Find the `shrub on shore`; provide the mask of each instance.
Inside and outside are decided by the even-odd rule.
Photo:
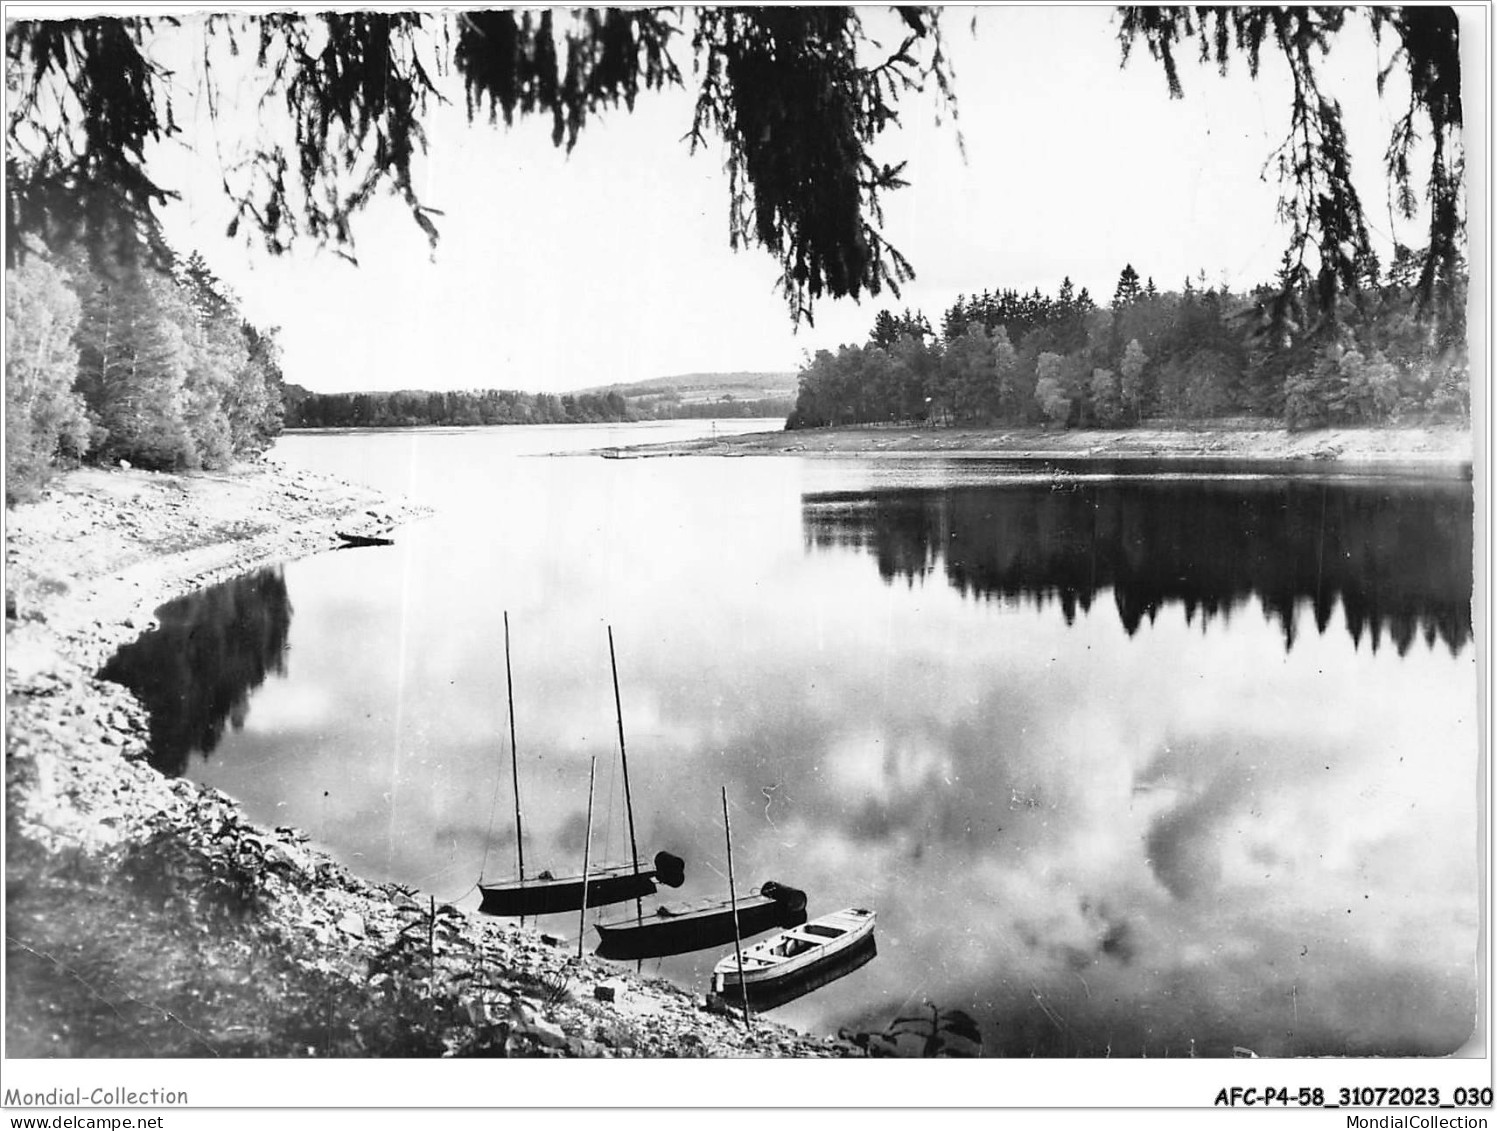
[[[5,315],[6,327],[5,392],[6,504],[32,498],[60,459],[75,458],[86,450],[91,432],[82,398],[75,388],[78,375],[78,351],[73,339],[81,318],[81,307],[65,273],[41,257],[31,256],[19,267],[6,271]]]

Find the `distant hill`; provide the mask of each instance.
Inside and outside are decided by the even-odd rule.
[[[716,402],[729,398],[737,400],[795,399],[798,380],[796,372],[781,372],[740,372],[694,373],[660,377],[632,383],[605,385],[575,390],[573,395],[617,393],[627,399],[664,397],[684,403]]]

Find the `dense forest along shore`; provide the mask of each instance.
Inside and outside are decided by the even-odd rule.
[[[1238,426],[1221,425],[1173,428],[1077,429],[892,426],[851,426],[742,434],[655,445],[636,445],[617,450],[630,456],[719,455],[895,456],[1019,460],[1177,461],[1214,460],[1273,463],[1305,462],[1308,471],[1330,462],[1339,465],[1371,464],[1470,470],[1474,457],[1474,436],[1469,426],[1443,423],[1421,427],[1337,428],[1297,431],[1255,422]]]
[[[18,1057],[168,1056],[695,1055],[827,1056],[857,1051],[847,1043],[812,1039],[760,1020],[751,1034],[692,994],[658,979],[637,978],[591,957],[581,962],[535,932],[438,904],[418,891],[363,881],[294,829],[254,827],[230,797],[187,780],[166,778],[148,765],[150,731],[143,707],[127,690],[96,675],[113,651],[152,627],[154,610],[174,597],[244,572],[336,547],[341,533],[379,535],[422,515],[422,507],[383,498],[366,488],[262,461],[230,473],[183,475],[93,468],[67,472],[7,516],[6,632],[7,758],[7,1049]]]

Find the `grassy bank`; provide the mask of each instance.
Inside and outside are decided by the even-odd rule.
[[[853,1049],[761,1023],[751,1036],[696,996],[656,979],[637,979],[597,959],[578,960],[541,935],[436,902],[417,891],[365,882],[291,829],[257,827],[223,794],[152,770],[145,713],[128,691],[95,676],[110,653],[152,625],[154,609],[174,597],[248,570],[337,546],[336,531],[382,533],[420,515],[417,510],[349,484],[262,464],[232,474],[183,476],[91,469],[65,474],[42,497],[7,514],[6,1042],[11,1057],[541,1055],[545,1056],[836,1055]]]

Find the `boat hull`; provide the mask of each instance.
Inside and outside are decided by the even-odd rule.
[[[480,886],[481,897],[480,912],[501,917],[535,916],[579,911],[583,906],[583,882],[581,876]],[[588,877],[586,905],[590,907],[604,906],[652,894],[657,890],[654,872],[624,870],[597,874]]]
[[[625,960],[666,956],[710,948],[733,942],[735,936],[734,911],[730,901],[717,901],[677,911],[662,908],[640,920],[628,918],[596,924],[601,940],[596,952],[600,957]],[[805,922],[804,899],[787,901],[760,895],[746,898],[737,902],[738,937],[749,937],[770,930]]]
[[[713,988],[717,994],[730,995],[746,985],[752,998],[755,992],[772,994],[778,986],[811,980],[818,970],[832,966],[845,954],[872,939],[875,922],[874,912],[859,908],[849,908],[801,925],[796,925],[745,950],[742,955],[742,970],[737,954],[725,956],[714,967]]]
[[[750,1011],[763,1012],[780,1007],[847,976],[868,963],[877,956],[876,937],[871,933],[850,948],[840,951],[826,962],[805,970],[794,976],[763,984],[750,983],[746,986]],[[724,991],[714,991],[719,1003],[729,1008],[741,1008],[745,988],[733,983]]]

